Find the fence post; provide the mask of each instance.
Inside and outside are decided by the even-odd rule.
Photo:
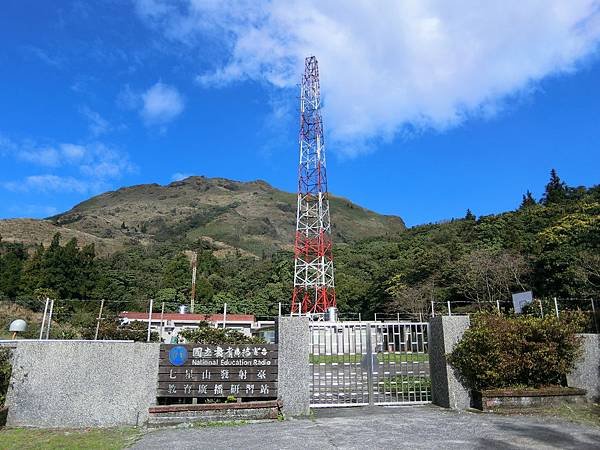
[[[278,317],[281,317],[282,315],[282,305],[280,301],[278,304]]]
[[[43,332],[45,327],[45,323],[48,306],[50,300],[49,297],[46,297],[45,307],[44,310],[44,314],[42,319],[42,323],[40,328],[40,332],[39,339],[41,340],[43,336]]]
[[[149,307],[148,323],[147,334],[147,342],[150,342],[151,332],[151,326],[152,314],[153,304],[153,300],[151,297]]]
[[[377,313],[374,313],[374,321],[377,321]]]
[[[496,299],[496,303],[497,309],[499,313],[501,312],[500,308],[500,304],[499,299]]]
[[[99,313],[97,320],[97,323],[95,332],[95,336],[94,340],[97,340],[98,338],[100,322],[102,318],[102,315],[104,303],[105,300],[103,299],[102,298],[101,303]]]
[[[541,317],[543,318],[544,316],[542,300],[540,299],[538,299],[539,304],[541,313]]]
[[[431,317],[435,317],[435,311],[434,302],[435,301],[431,300],[431,306],[432,312]]]
[[[559,310],[558,306],[557,299],[558,298],[554,297],[554,301],[556,317],[558,318],[559,316]]]
[[[226,326],[227,308],[227,303],[224,303],[223,324],[223,328],[225,331]]]
[[[50,304],[49,316],[47,326],[46,340],[48,340],[50,336],[50,331],[52,318],[53,312],[54,299],[51,299]]]
[[[159,342],[163,342],[162,339],[163,334],[163,330],[164,314],[165,302],[162,302],[161,309],[160,323],[160,327]]]
[[[598,333],[599,331],[596,314],[594,303],[594,299],[592,297],[591,299],[592,313],[593,315],[596,332]]]
[[[362,320],[360,311],[358,314],[358,318],[359,322]]]
[[[448,316],[452,316],[451,309],[451,304],[449,299],[447,302],[448,312]]]

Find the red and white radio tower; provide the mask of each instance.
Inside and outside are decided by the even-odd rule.
[[[305,59],[305,69],[301,85],[300,108],[301,113],[299,138],[300,152],[297,209],[297,223],[295,241],[295,262],[294,287],[292,301],[292,314],[303,314],[320,316],[336,305],[335,295],[331,232],[323,131],[321,112],[319,75],[317,59],[313,56]]]

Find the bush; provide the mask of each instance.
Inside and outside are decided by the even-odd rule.
[[[131,340],[139,342],[145,342],[147,339],[147,323],[140,321],[133,321],[122,325],[119,319],[115,318],[116,319],[106,319],[102,321],[99,330],[98,339],[105,340]],[[152,331],[150,337],[150,342],[159,342],[159,336],[157,332]],[[89,339],[94,339],[95,329],[90,328],[84,338]]]
[[[260,337],[249,337],[237,330],[210,327],[206,322],[200,324],[199,328],[193,329],[185,329],[178,334],[185,339],[189,343],[199,343],[212,345],[225,344],[263,344],[264,342]]]
[[[564,384],[567,374],[573,369],[575,362],[581,351],[581,341],[576,335],[580,330],[584,319],[579,313],[562,314],[560,320],[553,316],[541,318],[526,316],[511,316],[507,317],[488,313],[472,315],[472,324],[449,356],[449,362],[455,368],[463,382],[471,389],[478,390],[497,388],[539,387]]]
[[[0,408],[4,405],[12,370],[11,359],[11,353],[10,349],[4,348],[0,348]]]

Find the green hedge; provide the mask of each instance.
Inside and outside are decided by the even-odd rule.
[[[4,405],[11,375],[12,370],[11,359],[11,350],[6,348],[0,348],[0,408]]]
[[[448,358],[462,380],[470,388],[476,390],[514,387],[538,387],[556,385],[564,385],[567,374],[573,369],[575,362],[581,351],[581,341],[576,335],[581,329],[582,324],[585,319],[581,314],[574,313],[561,315],[560,321],[554,315],[542,318],[527,316],[501,316],[496,314],[484,313],[472,315],[471,326],[465,333]]]

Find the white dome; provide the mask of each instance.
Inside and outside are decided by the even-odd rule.
[[[21,319],[17,319],[13,321],[12,321],[9,327],[9,331],[14,332],[21,332],[25,331],[27,327],[27,323],[23,320]]]

